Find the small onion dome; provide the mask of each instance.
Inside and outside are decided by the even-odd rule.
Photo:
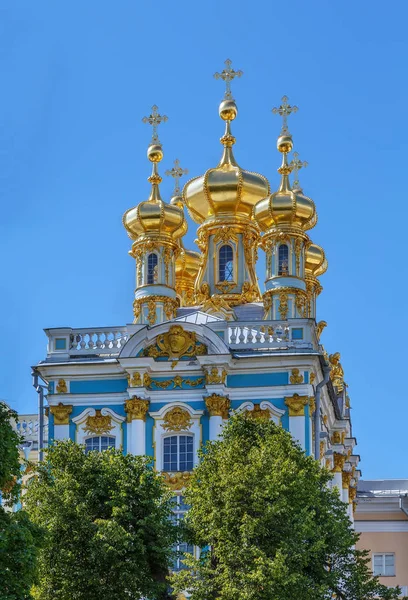
[[[161,146],[153,143],[148,149],[147,155],[149,159],[153,164],[152,174],[148,179],[152,186],[150,196],[148,200],[139,204],[139,205],[126,211],[123,217],[123,223],[131,239],[137,239],[139,236],[150,235],[154,237],[159,237],[177,239],[183,235],[187,229],[187,224],[185,220],[183,209],[176,205],[168,204],[162,200],[159,189],[159,185],[162,180],[157,171],[157,163],[161,161],[163,155]]]
[[[280,186],[278,190],[260,201],[254,208],[254,217],[263,232],[283,225],[297,227],[306,230],[310,229],[315,226],[317,219],[317,215],[314,202],[309,197],[305,196],[301,190],[292,190],[289,180],[289,176],[291,169],[287,161],[287,154],[292,148],[293,144],[290,136],[285,135],[278,138],[278,149],[283,155],[282,165],[278,170],[282,177]]]
[[[191,217],[196,223],[200,224],[209,219],[220,217],[238,217],[251,219],[254,205],[268,194],[270,190],[268,181],[263,175],[243,170],[235,160],[232,149],[235,139],[230,130],[230,122],[237,116],[237,108],[234,100],[224,100],[221,104],[219,110],[220,117],[227,123],[225,133],[221,140],[225,150],[217,167],[207,170],[205,174],[189,181],[184,188],[183,195],[186,206]]]
[[[194,286],[200,267],[201,255],[197,252],[190,250],[184,248],[180,240],[180,253],[176,260],[176,282],[184,280],[189,282]]]
[[[328,266],[324,251],[319,245],[312,243],[306,248],[305,259],[305,271],[306,275],[310,275],[316,277],[320,276],[326,272]]]

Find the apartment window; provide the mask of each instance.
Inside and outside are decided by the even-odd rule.
[[[380,576],[395,576],[395,553],[374,553],[373,556],[373,575]]]
[[[189,544],[181,539],[180,538],[173,547],[174,557],[172,568],[173,571],[179,571],[187,567],[183,563],[184,556],[186,553],[193,554],[194,548],[192,544]],[[184,502],[184,498],[182,495],[178,495],[173,498],[174,506],[172,518],[173,522],[179,524],[184,518],[185,514],[190,507]]]
[[[92,451],[101,451],[105,450],[109,448],[115,448],[115,437],[109,436],[96,436],[98,437],[93,437],[85,439],[85,453]]]
[[[175,436],[165,437],[163,441],[163,470],[172,472],[177,471],[191,471],[193,468],[193,435],[173,435]]]

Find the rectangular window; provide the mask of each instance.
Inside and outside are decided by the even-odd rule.
[[[55,341],[55,350],[65,350],[66,348],[66,338],[56,338]]]
[[[303,338],[303,328],[292,328],[292,340],[302,340]]]
[[[184,541],[180,539],[173,547],[174,552],[175,554],[173,563],[172,568],[173,571],[179,571],[183,569],[187,568],[183,561],[184,553],[193,554],[194,548],[192,544],[189,544]],[[184,497],[182,495],[178,495],[173,498],[175,505],[174,509],[173,522],[177,523],[183,520],[186,513],[189,507],[184,501]]]
[[[174,436],[166,437],[163,440],[163,471],[191,471],[194,465],[193,450],[193,436],[189,435],[178,435]]]
[[[373,556],[373,575],[382,576],[395,576],[395,553],[374,553]]]

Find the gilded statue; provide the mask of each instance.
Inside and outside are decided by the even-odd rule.
[[[340,352],[333,353],[329,357],[329,362],[331,366],[330,378],[332,382],[334,387],[339,395],[344,389],[344,371],[341,364],[340,359]]]

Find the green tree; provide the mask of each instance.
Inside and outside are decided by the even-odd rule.
[[[34,595],[42,600],[100,600],[101,595],[112,600],[132,599],[146,597],[153,599],[166,596],[167,590],[166,579],[171,558],[171,546],[174,540],[174,528],[170,519],[172,504],[162,478],[156,473],[146,457],[124,456],[121,451],[110,450],[85,453],[84,448],[70,441],[64,441],[51,446],[46,452],[46,459],[38,469],[38,478],[29,485],[25,502],[32,519],[47,531],[39,562],[39,583]]]
[[[210,442],[201,453],[201,463],[195,470],[185,497],[191,507],[186,518],[186,535],[190,542],[204,549],[199,559],[186,558],[189,569],[173,576],[172,581],[175,592],[190,591],[192,600],[314,600],[326,600],[335,597],[347,600],[366,600],[377,597],[389,600],[397,598],[399,590],[384,587],[371,574],[366,553],[354,549],[358,536],[353,530],[337,491],[329,488],[330,474],[311,457],[307,457],[286,431],[270,422],[235,416],[229,422],[220,441]]]
[[[36,561],[38,549],[41,539],[41,530],[31,522],[23,509],[16,512],[7,511],[0,505],[0,600],[25,600],[30,597],[30,590],[36,578]],[[17,421],[17,414],[4,403],[0,401],[0,488],[4,505],[10,507],[19,500],[20,486],[19,481],[21,473],[21,469],[18,446],[22,440],[12,426],[12,420]]]

